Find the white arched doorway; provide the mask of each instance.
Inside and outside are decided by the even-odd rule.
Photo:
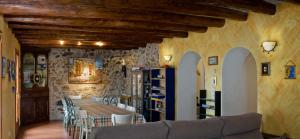
[[[203,89],[204,85],[204,73],[204,67],[202,63],[200,55],[194,52],[188,52],[186,53],[185,53],[181,60],[179,64],[178,71],[178,91],[177,98],[176,115],[176,119],[179,120],[193,120],[197,119],[196,95],[200,91],[196,89]]]
[[[223,65],[222,76],[222,97],[221,101],[222,106],[221,111],[222,116],[230,115],[234,115],[246,113],[251,112],[257,112],[257,72],[256,63],[254,58],[250,51],[244,48],[234,48],[228,52],[224,59]]]

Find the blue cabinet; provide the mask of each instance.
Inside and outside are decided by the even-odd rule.
[[[149,104],[150,117],[150,121],[171,120],[175,120],[175,69],[173,68],[151,68],[150,71],[150,80],[151,86],[149,96]]]

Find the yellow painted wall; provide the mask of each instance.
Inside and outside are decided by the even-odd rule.
[[[2,89],[1,87],[2,95],[2,101],[1,99],[2,107],[2,139],[15,139],[15,93],[12,92],[12,87],[15,86],[15,81],[8,81],[8,75],[7,73],[5,79],[2,79]],[[8,27],[7,22],[6,24],[2,16],[0,14],[0,29],[2,32],[2,40],[3,38],[2,45],[2,56],[15,61],[15,49],[16,49],[20,50],[20,46],[17,40],[14,36],[11,31]]]
[[[239,47],[247,48],[253,55],[257,63],[258,79],[258,112],[263,114],[263,131],[268,133],[277,134],[287,133],[292,138],[300,139],[300,53],[300,5],[296,5],[287,3],[282,3],[278,5],[277,13],[274,16],[255,13],[250,12],[248,20],[244,22],[238,21],[227,20],[225,26],[221,28],[211,28],[205,33],[189,33],[189,38],[181,38],[165,39],[161,45],[160,54],[160,63],[164,64],[163,55],[173,55],[172,65],[177,68],[181,58],[186,52],[191,51],[197,52],[205,63],[206,84],[205,86],[208,91],[212,90],[211,78],[212,80],[214,68],[217,72],[217,85],[216,90],[221,90],[222,86],[222,68],[224,57],[232,48]],[[297,74],[298,78],[295,80],[290,80],[284,79],[284,66],[289,60],[293,60],[298,65]],[[276,49],[276,52],[269,55],[264,54],[260,46],[264,40],[273,40],[278,41],[279,45]],[[261,76],[260,74],[261,62],[271,62],[271,76]],[[219,65],[215,66],[208,66],[207,62],[208,56],[219,56]],[[178,91],[178,83],[176,86]]]

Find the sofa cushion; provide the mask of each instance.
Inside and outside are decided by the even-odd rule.
[[[166,121],[166,122],[169,127],[169,134],[168,139],[220,139],[221,137],[221,131],[223,126],[223,122],[219,119],[221,118],[212,118],[208,119],[195,121],[174,121],[176,122],[170,121]]]
[[[224,126],[223,131],[222,133],[224,138],[227,137],[229,137],[233,139],[236,137],[238,138],[242,136],[243,139],[249,135],[250,138],[255,139],[263,139],[262,135],[260,132],[261,118],[263,117],[259,114],[255,113],[250,113],[241,115],[233,116],[224,116],[220,118],[224,121]]]
[[[243,133],[233,135],[229,135],[222,138],[224,139],[263,139],[263,137],[260,132],[259,130],[254,130],[252,131],[251,131]]]
[[[93,129],[93,131],[90,137],[90,139],[167,139],[168,129],[168,128],[165,123],[161,122],[155,122],[153,123],[149,123],[137,125],[123,125],[119,126],[105,127]]]

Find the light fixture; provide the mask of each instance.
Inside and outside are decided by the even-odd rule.
[[[62,40],[59,41],[60,45],[64,45],[65,42]]]
[[[275,41],[266,41],[262,43],[263,51],[264,52],[268,54],[272,51],[274,51],[276,46],[277,46],[277,42]]]
[[[169,63],[171,61],[172,57],[171,55],[165,55],[164,58],[167,63]]]
[[[81,46],[79,45],[81,45],[83,44],[79,41],[78,40],[77,45]]]
[[[99,41],[95,43],[96,45],[101,47],[102,45],[103,47],[104,43],[100,41]]]

